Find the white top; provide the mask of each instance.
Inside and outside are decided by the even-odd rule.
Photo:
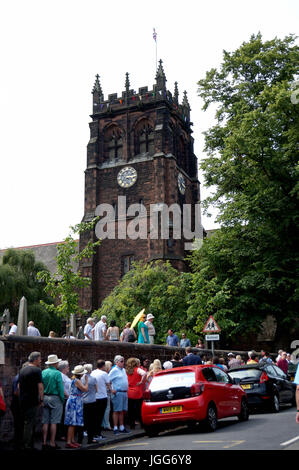
[[[145,325],[147,325],[148,329],[148,332],[149,336],[155,336],[155,328],[152,322],[148,321],[147,322],[146,320]]]
[[[28,336],[41,336],[39,331],[36,327],[32,326],[30,326],[27,328],[27,332]]]
[[[93,328],[90,324],[86,324],[84,328],[84,334],[87,334],[88,335],[88,339],[85,335],[84,338],[86,340],[93,340],[92,333]]]
[[[16,334],[17,330],[17,325],[13,324],[15,325],[12,325],[9,331],[9,335]]]
[[[107,328],[107,324],[100,320],[95,326],[93,330],[94,330],[94,339],[97,340],[104,340],[104,332],[106,332]]]
[[[61,372],[62,378],[64,389],[64,391],[67,397],[68,397],[70,393],[70,389],[72,381],[67,375]]]
[[[96,394],[96,399],[97,399],[107,398],[107,384],[110,384],[110,381],[108,375],[105,371],[98,369],[92,371],[90,375],[94,377],[96,377],[95,378],[97,382],[98,390]]]

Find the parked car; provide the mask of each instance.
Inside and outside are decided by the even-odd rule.
[[[237,382],[232,379],[219,367],[212,365],[198,365],[181,367],[161,371],[155,375],[144,393],[144,400],[142,406],[142,419],[145,431],[150,436],[156,435],[161,430],[182,424],[194,424],[198,422],[204,422],[209,431],[215,431],[217,427],[217,420],[224,418],[234,416],[238,417],[240,421],[248,421],[249,413],[247,395]]]
[[[247,394],[248,398],[248,403],[250,408],[258,408],[268,410],[268,411],[279,412],[281,404],[285,403],[296,404],[295,394],[296,392],[296,385],[290,381],[284,372],[279,367],[274,364],[260,364],[254,365],[250,364],[234,368],[228,371],[229,376],[233,379],[239,379],[241,386]]]

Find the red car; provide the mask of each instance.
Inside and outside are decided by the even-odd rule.
[[[211,365],[199,365],[195,366],[187,366],[165,370],[160,372],[155,375],[144,393],[144,400],[142,406],[142,419],[145,431],[150,436],[156,435],[160,430],[183,424],[194,424],[200,421],[205,423],[208,431],[215,431],[217,427],[217,420],[228,417],[237,416],[241,422],[248,420],[249,416],[247,395],[239,384],[239,379],[233,380],[219,367]]]

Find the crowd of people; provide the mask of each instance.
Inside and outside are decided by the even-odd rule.
[[[203,364],[214,364],[227,372],[234,367],[261,362],[274,362],[285,372],[289,360],[286,352],[280,350],[276,359],[271,359],[269,352],[262,351],[260,357],[253,351],[248,351],[248,357],[244,358],[231,352],[225,357],[202,355],[192,352],[192,347],[186,346],[184,358],[177,350],[171,359],[162,363],[158,358],[151,361],[147,358],[130,357],[126,361],[122,355],[115,355],[113,363],[99,358],[95,368],[92,364],[80,363],[71,370],[68,360],[63,360],[54,354],[49,355],[42,371],[42,361],[40,352],[32,352],[13,381],[11,409],[14,419],[14,441],[17,449],[31,449],[34,445],[34,429],[37,416],[41,406],[42,432],[43,439],[42,450],[57,450],[57,438],[65,443],[65,448],[72,449],[81,447],[85,435],[88,443],[96,443],[105,438],[102,431],[108,430],[116,434],[127,434],[138,424],[142,427],[141,410],[144,392],[154,376],[159,371],[183,366]]]
[[[137,323],[137,334],[131,322],[127,322],[122,330],[117,326],[115,320],[112,319],[108,327],[108,321],[106,316],[103,314],[98,322],[95,318],[89,317],[86,321],[85,327],[80,326],[76,337],[72,331],[70,331],[62,337],[73,339],[98,340],[129,342],[136,342],[140,344],[155,344],[155,340],[156,332],[154,324],[154,315],[151,313],[141,315]],[[183,348],[191,345],[191,340],[187,338],[186,333],[182,332],[181,339],[176,335],[172,329],[168,329],[165,345],[170,346],[175,346]],[[27,332],[28,336],[41,336],[40,332],[32,320],[28,324]],[[12,320],[9,324],[9,335],[15,335],[17,332],[17,327]],[[201,349],[205,348],[202,341],[199,337],[197,342],[194,347]],[[58,335],[53,331],[49,331],[48,338],[54,338]]]

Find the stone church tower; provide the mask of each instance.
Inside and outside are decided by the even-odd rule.
[[[90,221],[96,215],[105,216],[99,208],[104,204],[108,204],[114,209],[105,215],[106,227],[115,228],[115,238],[104,238],[95,256],[79,264],[82,275],[90,277],[92,281],[90,287],[83,290],[81,296],[81,306],[89,311],[99,308],[103,300],[132,266],[133,261],[169,260],[173,266],[180,270],[187,270],[184,259],[186,255],[186,240],[173,234],[173,221],[170,214],[168,223],[169,235],[164,239],[159,236],[152,236],[153,229],[149,214],[157,215],[161,206],[175,204],[183,210],[184,205],[189,204],[191,208],[191,227],[194,228],[195,205],[200,199],[196,157],[193,150],[193,142],[190,118],[190,108],[185,91],[180,105],[177,82],[173,94],[166,87],[166,78],[161,60],[156,75],[156,82],[151,90],[144,86],[136,92],[130,87],[129,74],[126,74],[125,87],[121,97],[111,93],[105,101],[98,74],[93,89],[93,111],[90,127],[90,138],[87,148],[87,167],[85,173],[85,209],[83,221]],[[134,239],[126,231],[134,218],[134,210],[126,212],[130,206],[136,209],[142,208],[139,214],[144,236]],[[86,243],[90,234],[83,234],[80,239],[80,250]],[[95,240],[98,234],[97,229],[93,235]]]

